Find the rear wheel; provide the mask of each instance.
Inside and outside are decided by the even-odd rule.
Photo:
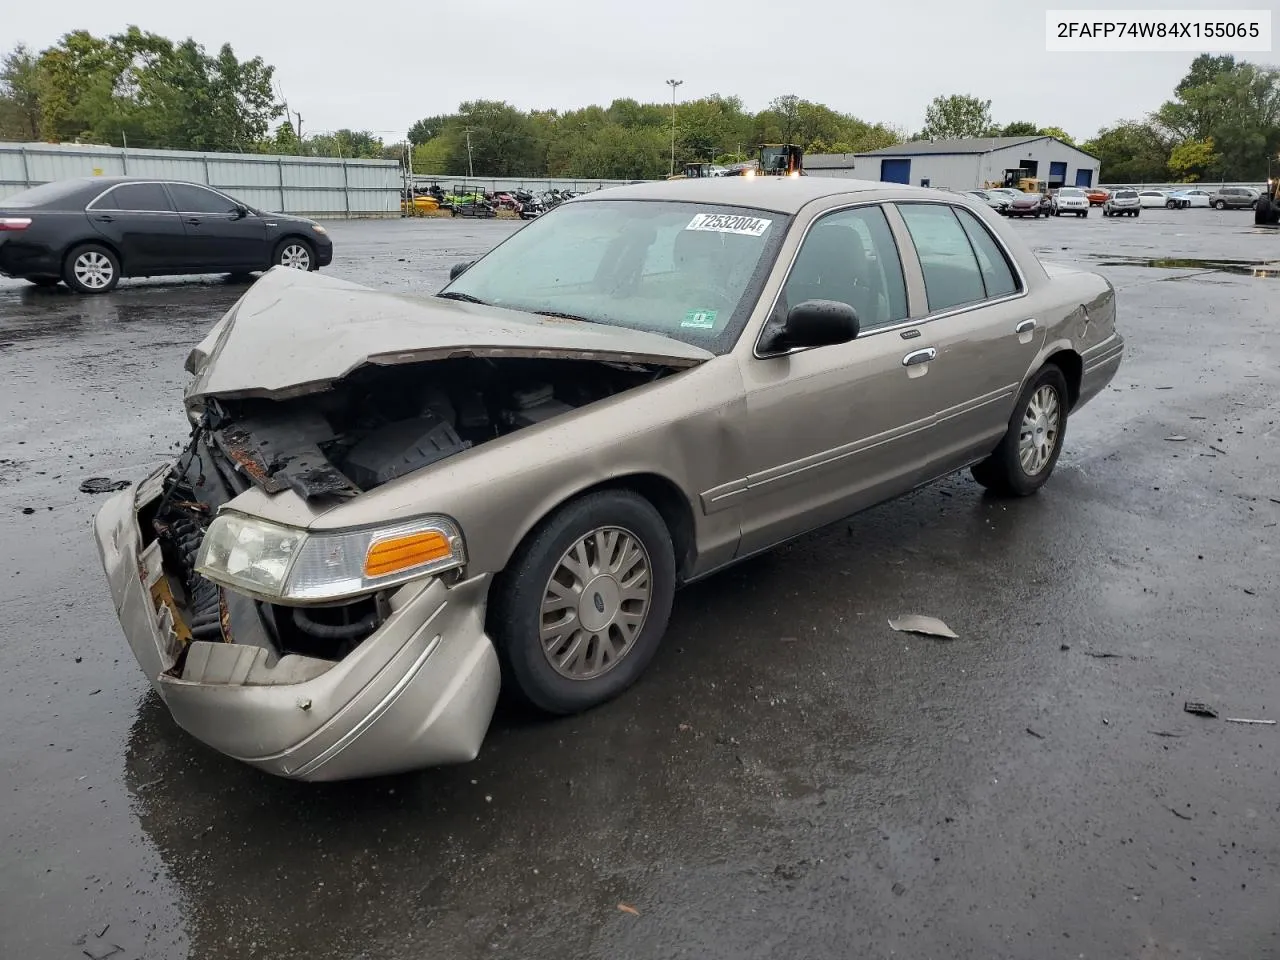
[[[1005,496],[1027,496],[1035,493],[1050,477],[1061,451],[1067,419],[1068,392],[1065,377],[1058,366],[1050,364],[1042,368],[1025,387],[1020,395],[1006,433],[1000,444],[988,458],[970,469],[975,480],[994,493]]]
[[[663,519],[649,501],[631,491],[609,490],[583,496],[550,516],[527,538],[495,584],[489,624],[511,685],[527,701],[548,713],[567,714],[585,710],[611,699],[632,685],[655,655],[669,620],[675,586],[674,546]]]
[[[88,294],[100,294],[110,292],[118,283],[120,276],[120,263],[115,254],[108,248],[99,244],[87,243],[76,247],[68,254],[64,263],[63,279],[67,286],[78,292]]]
[[[313,248],[307,241],[294,237],[284,239],[277,247],[273,257],[272,264],[305,271],[312,271],[318,269]]]

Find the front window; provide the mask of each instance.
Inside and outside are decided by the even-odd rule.
[[[658,333],[721,353],[728,352],[740,334],[788,224],[788,216],[764,210],[670,201],[594,200],[568,203],[530,223],[446,286],[439,295],[528,312],[555,315]]]
[[[178,183],[169,183],[168,188],[179,211],[185,213],[220,214],[228,215],[237,213],[237,202],[217,192],[194,184]]]

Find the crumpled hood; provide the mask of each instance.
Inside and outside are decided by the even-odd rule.
[[[321,391],[365,364],[390,365],[464,356],[561,358],[661,364],[673,367],[691,367],[714,357],[709,351],[662,335],[599,324],[554,318],[436,298],[392,295],[328,276],[277,267],[258,280],[188,356],[185,368],[196,377],[186,391],[188,401],[209,397],[264,397],[276,399]]]

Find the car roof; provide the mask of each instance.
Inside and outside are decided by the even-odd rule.
[[[678,201],[757,208],[792,215],[812,201],[858,193],[876,193],[879,199],[938,197],[939,190],[875,181],[826,177],[758,176],[751,177],[726,177],[663,181],[607,188],[572,199],[572,203],[612,200]]]

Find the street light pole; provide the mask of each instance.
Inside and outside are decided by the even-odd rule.
[[[676,119],[676,95],[677,88],[685,81],[677,79],[667,79],[666,82],[672,89],[672,123],[671,146],[671,175],[675,175]]]

